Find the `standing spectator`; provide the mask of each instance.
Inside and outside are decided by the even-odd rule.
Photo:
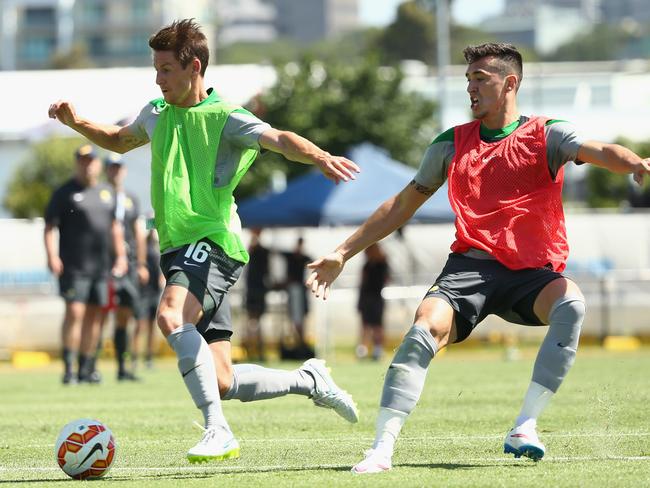
[[[46,210],[44,238],[48,267],[59,280],[60,294],[65,302],[65,313],[62,326],[62,334],[64,370],[63,383],[68,384],[78,381],[97,383],[102,379],[94,368],[93,358],[99,339],[101,307],[107,304],[108,298],[107,282],[110,269],[109,242],[113,240],[116,256],[113,272],[118,276],[126,271],[127,265],[121,229],[115,220],[115,200],[113,191],[109,186],[99,183],[101,163],[91,145],[83,145],[75,152],[76,168],[74,176],[54,192]],[[73,373],[73,362],[78,353],[78,371],[76,379]],[[58,229],[59,237],[58,253],[55,241],[55,229]]]
[[[134,372],[137,368],[139,353],[139,341],[141,334],[146,334],[145,358],[145,366],[150,369],[153,365],[153,352],[154,344],[155,320],[159,299],[165,284],[165,280],[160,268],[160,260],[159,243],[157,233],[155,229],[151,229],[148,233],[146,239],[146,259],[149,278],[147,282],[141,289],[142,291],[141,298],[144,315],[143,319],[138,321],[134,332],[131,353],[132,363]]]
[[[306,255],[303,250],[304,242],[304,238],[298,237],[294,251],[280,253],[286,259],[286,288],[288,299],[288,313],[290,321],[292,325],[292,331],[296,338],[297,342],[295,352],[301,357],[295,357],[292,359],[303,359],[313,356],[313,351],[307,344],[305,338],[305,320],[309,310],[308,295],[307,291],[304,285],[306,264],[312,261],[312,258]]]
[[[359,297],[357,309],[360,313],[362,324],[360,342],[356,349],[356,354],[359,359],[367,357],[369,351],[368,344],[372,343],[372,359],[377,361],[382,357],[384,338],[383,320],[385,301],[381,292],[389,280],[389,267],[386,256],[379,244],[375,243],[365,249],[366,261],[362,269]]]
[[[141,288],[149,279],[149,272],[147,267],[146,246],[146,237],[140,217],[140,209],[137,197],[125,189],[124,182],[127,175],[127,168],[119,154],[113,153],[105,161],[105,166],[108,182],[114,189],[116,201],[115,210],[115,218],[122,228],[128,263],[128,272],[123,275],[112,279],[116,305],[115,312],[114,344],[118,370],[117,377],[118,381],[133,381],[137,379],[133,373],[126,368],[126,361],[129,353],[128,326],[132,317],[137,323],[145,319],[141,299]]]
[[[260,241],[262,229],[252,229],[251,234],[251,239],[248,250],[249,258],[246,268],[246,275],[245,279],[246,291],[245,305],[248,319],[246,335],[244,341],[244,346],[249,356],[256,357],[261,360],[265,360],[265,351],[264,340],[261,325],[261,318],[266,310],[266,295],[269,289],[269,262],[270,252]]]

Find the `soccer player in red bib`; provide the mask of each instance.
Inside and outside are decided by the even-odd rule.
[[[416,177],[400,193],[383,203],[372,216],[331,253],[307,265],[313,270],[306,284],[316,296],[326,298],[330,287],[348,259],[405,224],[415,212],[447,179],[450,203],[456,215],[456,236],[446,265],[418,307],[412,328],[407,332],[388,369],[381,398],[374,445],[351,471],[359,474],[376,473],[390,469],[395,442],[404,423],[420,397],[429,364],[438,351],[450,344],[463,341],[488,314],[495,314],[514,323],[549,326],[536,359],[531,380],[520,412],[504,441],[504,452],[539,460],[546,452],[536,433],[536,420],[558,389],[574,361],[585,310],[584,297],[576,284],[563,275],[568,251],[561,195],[565,162],[589,163],[617,173],[633,174],[638,184],[650,170],[650,163],[622,146],[582,139],[568,122],[537,116],[521,116],[517,107],[517,94],[523,75],[521,54],[510,44],[488,44],[467,47],[463,52],[468,65],[466,73],[471,112],[475,120],[441,133],[427,149]]]

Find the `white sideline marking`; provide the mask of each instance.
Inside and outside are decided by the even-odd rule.
[[[580,438],[584,437],[605,438],[630,437],[645,437],[650,436],[650,432],[606,433],[546,433],[542,431],[540,437],[547,438]],[[498,434],[496,435],[468,436],[440,436],[400,437],[400,442],[438,441],[447,441],[464,440],[468,441],[479,440],[487,440],[502,439],[505,434]],[[239,442],[244,445],[250,443],[286,443],[307,442],[311,443],[320,442],[340,442],[341,438],[238,438]],[[129,439],[127,443],[141,445],[167,443],[178,443],[191,442],[187,439],[143,440]],[[11,449],[32,448],[53,448],[55,444],[30,444],[32,445],[18,446],[12,445]],[[370,442],[374,440],[374,437],[357,437],[354,442]],[[120,438],[118,438],[118,447],[120,443]]]
[[[236,471],[255,472],[290,470],[294,469],[307,470],[346,468],[351,467],[347,464],[318,464],[314,465],[279,465],[257,466],[211,466],[207,465],[195,466],[160,467],[112,467],[110,473],[149,472],[230,472]],[[540,463],[545,464],[556,462],[608,461],[650,461],[650,456],[547,456]],[[500,462],[525,463],[531,461],[518,459],[511,457],[495,457],[491,458],[466,458],[457,460],[429,461],[434,465]],[[0,467],[0,472],[60,472],[59,467],[20,467],[14,468]],[[429,464],[428,461],[422,461],[422,465]],[[393,466],[399,468],[399,463]],[[405,467],[413,467],[411,464]],[[109,474],[107,479],[111,479]]]

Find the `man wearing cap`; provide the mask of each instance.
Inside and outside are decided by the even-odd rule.
[[[113,188],[116,200],[115,207],[115,219],[122,228],[128,265],[128,271],[124,275],[113,278],[113,288],[116,306],[115,313],[114,345],[118,368],[117,381],[131,381],[136,380],[135,375],[125,367],[128,351],[128,323],[132,316],[137,321],[142,321],[144,317],[143,304],[141,298],[141,286],[145,285],[148,279],[146,239],[141,220],[139,203],[137,197],[125,189],[124,183],[127,173],[127,167],[119,154],[111,152],[105,160],[105,168],[108,182]]]
[[[126,272],[127,265],[121,229],[115,222],[115,199],[113,191],[109,186],[99,182],[101,163],[91,145],[83,145],[75,153],[76,166],[74,176],[54,192],[45,212],[45,223],[44,238],[48,267],[59,280],[60,293],[65,302],[65,313],[62,326],[63,358],[65,368],[63,379],[64,384],[79,382],[99,382],[100,378],[94,367],[93,359],[99,337],[101,307],[108,302],[107,280],[110,270],[109,241],[114,242],[116,257],[113,273],[120,275]],[[73,372],[74,358],[78,355],[78,370],[76,378]],[[55,228],[59,233],[58,253],[55,241]]]

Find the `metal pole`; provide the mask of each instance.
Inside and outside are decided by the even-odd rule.
[[[436,0],[437,44],[438,100],[439,106],[438,119],[440,131],[445,130],[447,126],[447,109],[448,105],[447,80],[447,70],[450,63],[450,45],[449,22],[450,18],[449,13],[449,0]]]

